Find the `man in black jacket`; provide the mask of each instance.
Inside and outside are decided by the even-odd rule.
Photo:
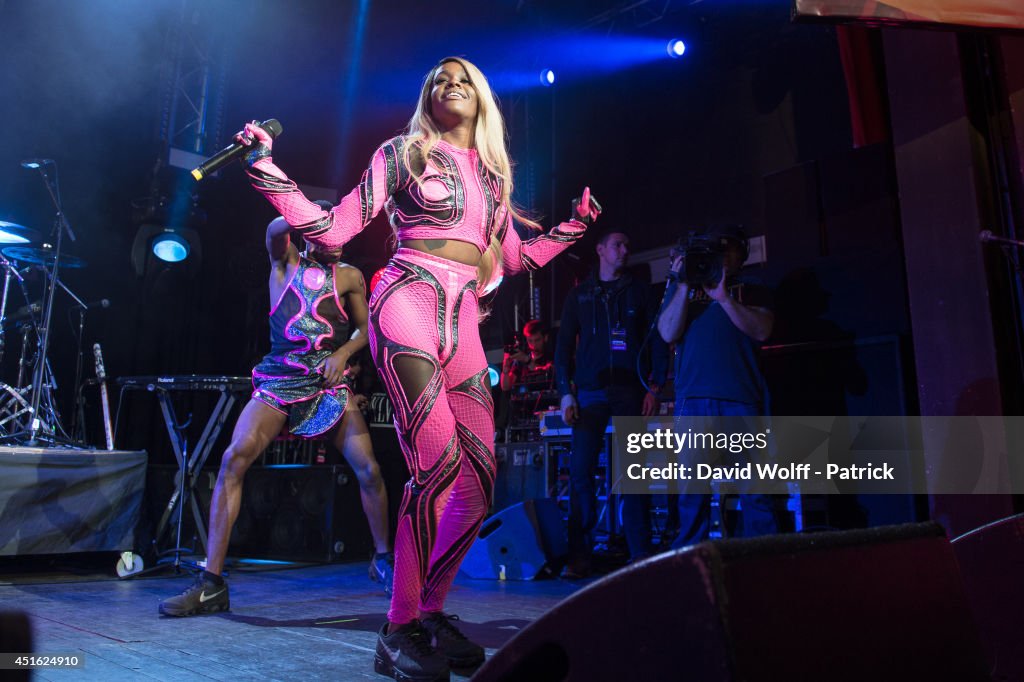
[[[584,578],[590,573],[591,533],[597,521],[595,472],[610,416],[654,415],[658,408],[658,392],[664,379],[667,363],[667,348],[658,334],[650,334],[658,304],[646,283],[636,280],[625,270],[629,252],[629,237],[621,231],[612,229],[602,235],[597,243],[598,267],[594,274],[571,290],[564,304],[555,353],[556,381],[560,392],[563,420],[573,428],[570,470],[569,560],[562,575],[567,578]],[[623,524],[632,562],[649,554],[649,496],[625,495],[623,506]],[[650,372],[650,383],[645,387],[637,373],[637,360],[641,353]]]

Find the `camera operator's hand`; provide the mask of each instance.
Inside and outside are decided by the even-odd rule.
[[[704,285],[704,290],[711,299],[720,303],[725,299],[730,297],[725,285],[726,273],[723,267],[721,278],[716,287],[710,288]]]
[[[685,253],[674,249],[670,253],[670,258],[669,269],[667,279],[670,281],[682,281],[685,273]]]
[[[579,410],[577,402],[575,398],[572,394],[565,394],[561,400],[561,408],[563,421],[570,426],[574,425],[579,420]]]
[[[529,362],[531,358],[530,354],[522,350],[519,350],[514,353],[506,353],[505,356],[504,362],[507,366],[512,362],[518,362],[522,364],[530,363]]]
[[[660,401],[657,394],[649,391],[645,395],[643,401],[641,413],[642,416],[652,416],[657,414],[660,406]]]

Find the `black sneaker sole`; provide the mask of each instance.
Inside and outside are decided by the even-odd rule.
[[[450,682],[450,672],[445,672],[435,676],[413,676],[395,668],[390,659],[385,658],[375,652],[374,661],[374,669],[377,673],[391,677],[400,682]]]
[[[481,655],[481,656],[470,658],[455,658],[446,656],[446,660],[450,668],[455,669],[469,669],[476,668],[482,665],[486,659],[486,655]]]
[[[217,604],[180,611],[166,608],[161,604],[158,609],[160,614],[175,617],[186,617],[196,615],[203,615],[226,611],[230,610],[228,602],[221,604]]]

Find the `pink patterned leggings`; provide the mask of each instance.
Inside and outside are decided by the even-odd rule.
[[[490,505],[495,473],[493,404],[487,378],[487,364],[479,337],[476,268],[410,249],[397,250],[370,299],[370,348],[394,409],[398,438],[412,477],[405,486],[396,533],[394,587],[388,621],[401,624],[418,617],[420,612],[440,611],[460,565],[475,537]]]

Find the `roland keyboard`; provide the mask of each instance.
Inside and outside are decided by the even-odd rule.
[[[119,377],[115,380],[121,387],[148,390],[192,391],[213,390],[247,391],[252,389],[251,376],[203,375],[145,375],[143,376],[129,376]]]

